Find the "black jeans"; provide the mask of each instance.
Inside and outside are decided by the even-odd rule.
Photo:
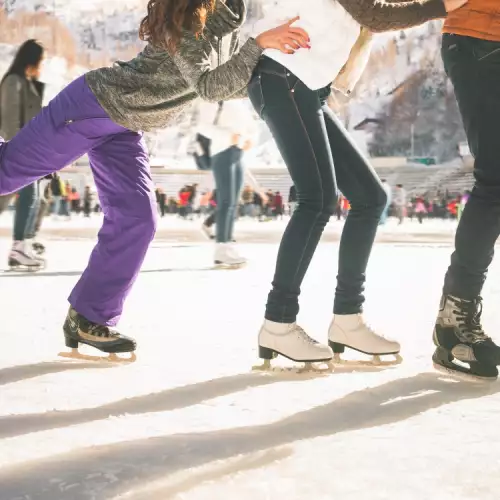
[[[236,146],[232,146],[212,156],[206,155],[194,155],[199,169],[203,170],[207,170],[211,169],[213,173],[217,195],[217,204],[215,212],[207,218],[204,224],[210,228],[216,221],[216,240],[219,244],[233,241],[234,224],[244,179],[244,172],[242,162],[243,150]]]
[[[453,84],[471,151],[475,159],[474,175],[475,184],[470,197],[465,207],[457,229],[455,240],[455,250],[451,258],[451,263],[445,278],[444,293],[471,300],[479,296],[486,278],[487,271],[494,254],[494,246],[500,234],[500,133],[498,127],[500,116],[500,43],[482,40],[456,35],[443,35],[442,54],[446,71]]]
[[[354,314],[362,311],[365,272],[381,214],[386,204],[387,195],[376,174],[354,143],[338,118],[325,103],[330,91],[329,87],[318,91],[312,91],[284,67],[264,56],[259,63],[249,86],[249,95],[255,109],[266,122],[277,144],[297,190],[298,205],[285,231],[279,250],[275,274],[268,299],[265,316],[268,320],[285,323],[294,322],[299,309],[298,300],[301,285],[326,224],[335,212],[338,192],[337,186],[350,202],[351,208],[345,224],[340,243],[337,284],[334,305],[334,314]]]
[[[25,238],[34,236],[33,232],[36,221],[36,215],[34,211],[38,212],[38,186],[36,182],[26,186],[19,191],[19,195],[16,204],[14,220],[13,235],[14,241],[23,241]]]
[[[217,205],[215,214],[216,226],[216,241],[220,243],[232,242],[236,212],[243,184],[244,175],[242,161],[243,152],[240,148],[233,146],[211,157],[211,161],[217,195]]]

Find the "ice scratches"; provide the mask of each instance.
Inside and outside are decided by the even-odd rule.
[[[137,488],[108,499],[111,500],[138,500],[169,499],[210,482],[218,481],[228,476],[264,467],[289,457],[293,454],[293,448],[286,446],[234,457],[228,460],[218,461],[193,469],[175,474],[169,478],[148,483],[146,487]]]

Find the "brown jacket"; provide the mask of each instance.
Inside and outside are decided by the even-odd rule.
[[[444,25],[443,33],[455,34],[488,40],[500,42],[500,0],[470,0],[465,6],[449,14]]]

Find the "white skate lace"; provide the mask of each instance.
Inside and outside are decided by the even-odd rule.
[[[362,318],[361,317],[361,322],[362,326],[374,336],[379,338],[390,342],[391,340],[385,336],[379,333],[368,323]]]
[[[485,333],[481,325],[482,305],[482,298],[478,297],[475,301],[469,301],[458,299],[452,300],[457,307],[452,310],[456,317],[461,336],[462,336],[466,342],[474,343],[484,342],[490,339]]]
[[[295,329],[298,336],[301,339],[305,342],[309,344],[315,345],[319,342],[309,336],[301,326],[296,325]]]

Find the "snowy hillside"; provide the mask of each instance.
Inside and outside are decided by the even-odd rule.
[[[102,3],[95,0],[53,0],[46,2],[39,0],[0,0],[0,37],[0,70],[4,70],[13,53],[12,44],[16,45],[28,37],[36,37],[43,41],[52,56],[48,61],[44,73],[44,80],[49,82],[49,98],[68,81],[88,68],[108,64],[113,60],[132,58],[143,45],[138,39],[138,25],[145,12],[146,0],[113,0]],[[341,95],[335,95],[334,106],[364,152],[377,149],[378,143],[374,146],[375,121],[390,121],[391,117],[385,119],[398,87],[426,68],[432,75],[433,81],[429,85],[439,85],[445,80],[439,54],[440,22],[434,22],[408,32],[378,35],[370,64],[354,95],[348,101]],[[185,153],[197,121],[191,116],[185,116],[181,122],[166,132],[159,133],[149,141],[158,156],[166,158],[178,166],[193,166]],[[410,155],[410,130],[415,131],[417,150],[412,152],[422,155],[437,155],[447,159],[448,151],[436,151],[436,141],[427,137],[419,142],[420,127],[418,121],[433,123],[428,114],[420,113],[418,103],[414,104],[416,116],[409,116],[406,123],[402,125],[395,154]],[[254,166],[275,165],[281,162],[280,157],[264,125],[258,122],[260,132],[257,140],[259,146],[250,160]],[[271,0],[249,0],[249,24],[262,16],[262,3]],[[455,128],[440,140],[454,140],[459,123]],[[390,144],[379,148],[382,155],[390,154]],[[249,120],[255,119],[251,105],[247,103]]]

